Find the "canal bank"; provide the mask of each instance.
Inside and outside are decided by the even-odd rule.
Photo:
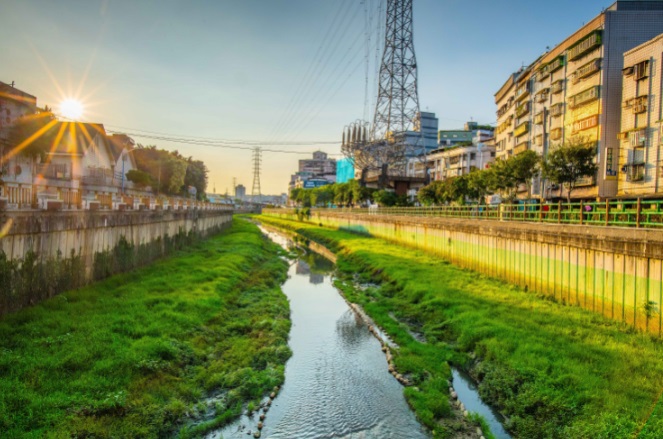
[[[336,283],[350,300],[359,304],[402,347],[394,362],[400,371],[411,378],[414,384],[405,391],[409,403],[423,422],[434,420],[449,409],[447,381],[451,376],[449,369],[441,374],[441,366],[451,362],[468,371],[477,382],[481,397],[507,416],[506,428],[517,437],[615,438],[621,437],[658,438],[663,430],[663,407],[657,402],[663,383],[663,366],[659,360],[662,354],[661,343],[602,317],[574,307],[565,307],[506,284],[451,265],[430,254],[377,239],[300,222],[261,217],[261,221],[295,231],[332,249],[339,257],[338,268],[344,274],[360,273],[360,281],[370,286],[362,290],[355,288],[351,278],[339,279]],[[413,332],[423,334],[426,343],[417,342],[412,336]],[[440,400],[447,401],[447,407],[439,407]]]
[[[257,227],[244,221],[234,220],[231,228],[204,241],[198,242],[155,263],[77,290],[68,291],[33,307],[0,317],[0,437],[14,438],[61,437],[132,438],[170,437],[179,429],[179,437],[198,436],[237,417],[247,404],[257,403],[275,387],[282,385],[284,365],[290,354],[287,342],[290,326],[288,301],[279,288],[286,276],[287,265],[281,258],[283,251],[264,237]]]

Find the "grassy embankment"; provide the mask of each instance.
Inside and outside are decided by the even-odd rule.
[[[361,304],[374,320],[390,334],[401,347],[394,359],[399,371],[410,375],[416,385],[405,390],[408,400],[422,422],[436,431],[436,436],[451,436],[455,427],[447,418],[449,407],[446,381],[450,376],[448,361],[460,365],[480,381],[479,389],[483,399],[497,407],[508,417],[507,428],[520,438],[631,438],[652,439],[663,437],[663,404],[659,399],[663,386],[663,345],[660,341],[580,308],[565,306],[471,271],[458,268],[432,255],[377,239],[299,222],[260,217],[261,221],[295,231],[330,248],[339,254],[338,268],[346,276],[337,283],[351,301]],[[359,273],[363,281],[379,282],[380,287],[357,290],[350,281],[352,273]],[[413,331],[423,333],[427,343],[419,343],[409,334]]]
[[[286,342],[290,326],[288,301],[279,288],[288,267],[278,256],[282,250],[262,236],[256,226],[236,219],[231,229],[152,265],[67,293],[0,319],[0,437],[160,437],[172,434],[186,416],[205,412],[205,423],[180,431],[180,437],[191,436],[224,423],[241,412],[243,404],[257,402],[267,392],[284,380],[284,364],[291,354]],[[199,403],[208,395],[220,396],[212,407]]]

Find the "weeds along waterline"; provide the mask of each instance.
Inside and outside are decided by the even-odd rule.
[[[337,252],[339,270],[348,275],[358,272],[363,279],[381,285],[364,291],[351,288],[346,292],[351,300],[361,304],[373,319],[389,333],[402,348],[395,360],[400,372],[411,375],[420,391],[411,387],[405,390],[422,421],[444,414],[445,409],[433,406],[427,399],[427,381],[435,391],[443,387],[434,379],[439,376],[450,377],[440,362],[455,362],[467,370],[480,382],[479,391],[484,401],[498,408],[507,418],[506,428],[518,438],[660,438],[663,431],[663,405],[659,399],[663,383],[663,345],[659,340],[582,309],[558,304],[502,282],[454,266],[432,255],[377,239],[300,222],[261,217],[261,221],[297,232]],[[414,322],[428,343],[422,344],[414,340],[400,322]]]
[[[255,226],[236,219],[229,230],[153,264],[53,298],[0,319],[0,437],[161,437],[171,435],[182,425],[197,425],[181,429],[179,436],[185,437],[201,433],[233,419],[249,401],[256,402],[284,379],[284,364],[290,355],[287,340],[290,327],[288,302],[279,287],[286,275],[287,265],[280,257],[282,250],[265,238]],[[210,395],[216,396],[211,407],[203,403]]]

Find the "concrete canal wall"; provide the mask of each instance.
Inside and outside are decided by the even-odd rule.
[[[116,211],[34,212],[8,212],[0,215],[0,227],[11,220],[11,225],[8,234],[0,239],[0,249],[10,260],[23,258],[30,250],[36,253],[42,259],[57,257],[58,251],[64,256],[68,256],[73,251],[88,260],[96,253],[115,247],[122,237],[135,245],[150,243],[167,235],[172,237],[181,231],[188,233],[192,231],[205,235],[208,230],[229,225],[232,220],[232,211],[215,211],[191,210],[189,211],[138,211],[122,212]]]
[[[660,311],[663,300],[663,231],[612,227],[504,222],[485,220],[399,216],[385,216],[377,214],[355,214],[313,211],[310,222],[382,238],[435,253],[455,264],[513,283],[534,292],[545,294],[563,303],[580,306],[661,336],[663,330],[663,323]],[[291,219],[297,219],[291,210],[270,210],[264,214]]]

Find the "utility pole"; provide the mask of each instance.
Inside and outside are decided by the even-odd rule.
[[[237,190],[236,177],[233,177],[233,193],[235,198],[237,198]]]
[[[261,167],[261,147],[255,147],[253,151],[253,158],[254,170],[252,193],[254,203],[257,195],[258,205],[261,201],[260,173]]]

